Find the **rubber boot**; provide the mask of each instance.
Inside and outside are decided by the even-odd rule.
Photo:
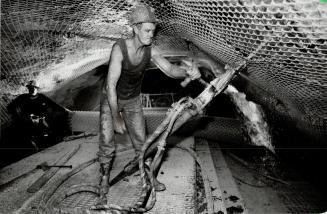
[[[99,197],[96,203],[96,205],[106,205],[107,203],[107,196],[106,196],[109,191],[109,182],[110,172],[112,165],[112,161],[109,163],[100,163],[100,174],[99,191]]]

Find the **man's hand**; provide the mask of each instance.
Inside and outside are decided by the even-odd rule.
[[[113,116],[113,121],[114,131],[120,134],[123,134],[126,130],[125,122],[124,121],[121,114],[119,113],[117,113],[117,114]]]
[[[201,75],[199,71],[198,67],[194,61],[192,60],[182,60],[182,61],[184,64],[184,66],[179,66],[183,69],[186,70],[186,76],[183,82],[181,82],[181,86],[184,87],[185,87],[193,80],[198,79],[202,76]]]
[[[187,77],[188,77],[192,80],[199,79],[201,77],[201,73],[199,71],[198,67],[194,61],[192,60],[193,61],[186,60],[182,60],[183,62],[187,67],[184,67],[186,71]]]

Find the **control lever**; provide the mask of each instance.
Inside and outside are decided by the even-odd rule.
[[[179,84],[183,87],[185,87],[192,81],[190,77],[187,77]],[[185,63],[188,66],[192,66],[192,69],[196,66],[192,58],[192,61],[182,60],[184,64]],[[195,79],[203,85],[206,86],[208,86],[208,83],[201,78],[197,79]]]

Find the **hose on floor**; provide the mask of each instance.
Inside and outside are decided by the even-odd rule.
[[[167,113],[167,117],[150,137],[146,141],[142,148],[142,152],[139,159],[139,166],[142,184],[142,192],[140,198],[134,206],[128,207],[120,206],[115,204],[99,205],[88,208],[74,207],[76,208],[56,207],[53,204],[79,192],[91,192],[99,195],[99,187],[92,184],[84,183],[76,185],[64,190],[58,194],[53,196],[55,192],[64,181],[93,163],[98,159],[93,159],[80,165],[59,179],[42,195],[38,210],[39,213],[50,213],[54,214],[65,213],[77,214],[84,213],[93,213],[97,211],[106,211],[119,213],[122,211],[137,213],[142,213],[151,210],[155,204],[156,200],[156,195],[154,185],[154,172],[161,161],[166,144],[166,140],[173,128],[176,121],[181,114],[190,107],[191,104],[186,97],[174,105],[172,109]],[[145,168],[144,161],[148,149],[152,144],[157,144],[158,148],[157,152],[151,164],[149,173]],[[206,175],[203,179],[205,183],[205,189],[208,206],[208,210],[210,214],[213,214],[213,202],[211,194],[210,185]],[[202,164],[195,152],[187,148],[181,147],[179,146],[178,148],[188,151],[196,160],[200,167],[203,169]],[[145,202],[148,196],[150,192],[150,200],[145,208],[141,207]]]

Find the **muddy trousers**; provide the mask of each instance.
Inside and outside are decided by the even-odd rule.
[[[145,140],[145,124],[142,106],[141,101],[139,96],[128,100],[118,100],[118,111],[121,112],[126,126],[127,131],[132,143],[135,150],[137,157],[141,152],[142,147]],[[100,129],[99,148],[99,152],[97,153],[100,164],[102,163],[105,164],[112,162],[115,155],[115,150],[116,146],[114,140],[115,140],[113,122],[111,112],[108,102],[105,95],[101,97],[100,106]]]
[[[106,94],[102,94],[100,102],[100,129],[99,146],[99,150],[97,154],[100,165],[100,183],[99,181],[100,189],[100,196],[97,204],[106,204],[107,202],[106,194],[108,193],[109,189],[109,183],[110,171],[114,160],[116,147],[112,115],[109,104],[107,100]],[[137,160],[142,148],[142,146],[145,141],[145,124],[142,106],[141,101],[139,96],[128,100],[118,100],[118,111],[121,112],[126,126],[127,131],[132,143],[136,153],[135,160]]]

